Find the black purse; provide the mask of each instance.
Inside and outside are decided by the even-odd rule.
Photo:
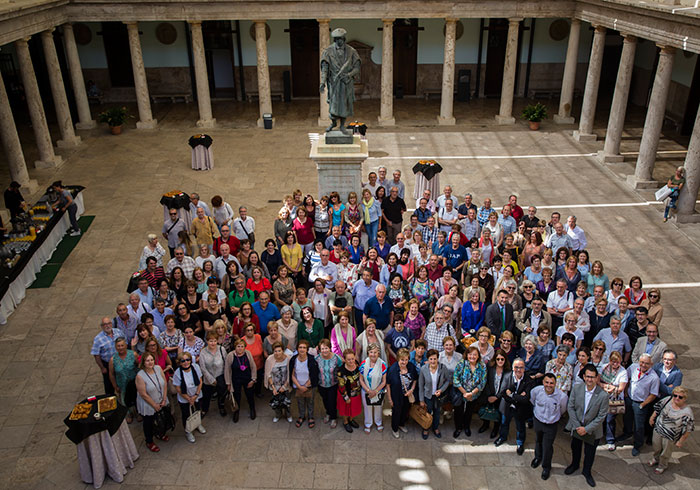
[[[153,434],[159,437],[163,437],[168,431],[174,430],[175,426],[175,421],[173,416],[170,410],[170,407],[166,406],[161,409],[154,414],[153,425]]]

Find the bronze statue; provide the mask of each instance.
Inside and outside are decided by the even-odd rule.
[[[359,74],[361,61],[357,52],[354,48],[346,44],[346,29],[339,28],[332,31],[331,36],[334,42],[323,51],[320,65],[321,73],[320,93],[322,94],[327,85],[328,91],[327,98],[329,105],[329,111],[332,122],[325,132],[333,130],[340,119],[340,131],[345,134],[349,134],[345,127],[345,122],[348,117],[353,115],[354,90],[354,77]]]

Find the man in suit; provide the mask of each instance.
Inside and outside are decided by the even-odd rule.
[[[659,378],[659,398],[664,398],[671,395],[674,388],[682,385],[683,375],[681,371],[676,365],[677,357],[676,352],[670,349],[666,349],[663,353],[662,361],[653,367]]]
[[[497,296],[497,302],[490,305],[486,308],[485,318],[486,326],[491,330],[492,334],[499,338],[502,332],[506,330],[510,331],[519,339],[519,331],[515,329],[514,311],[512,306],[508,302],[508,291],[501,289]]]
[[[506,441],[509,431],[511,419],[515,418],[516,428],[516,434],[517,454],[521,456],[524,452],[524,444],[526,436],[526,420],[531,417],[532,410],[532,406],[530,402],[530,392],[534,385],[534,381],[529,377],[525,375],[525,364],[523,360],[519,358],[513,362],[512,371],[512,376],[501,399],[500,407],[500,411],[502,415],[502,423],[500,429],[500,434],[494,443],[496,446],[500,446]]]
[[[641,355],[642,354],[646,353],[650,355],[652,360],[652,364],[656,364],[661,362],[664,352],[667,348],[667,344],[659,338],[658,326],[650,322],[646,329],[646,335],[639,338],[636,343],[631,356],[632,363],[637,363]]]
[[[577,384],[572,389],[568,403],[569,420],[565,428],[572,433],[571,449],[572,453],[572,462],[565,470],[565,475],[572,475],[579,467],[583,447],[584,457],[582,473],[590,487],[595,487],[596,483],[591,472],[595,457],[596,448],[603,435],[603,424],[608,413],[608,394],[598,386],[598,372],[594,365],[588,363],[583,369],[583,377],[584,383]]]
[[[546,326],[551,330],[552,326],[552,322],[551,315],[543,309],[544,303],[542,299],[536,296],[531,300],[531,308],[524,308],[521,313],[517,315],[516,325],[519,331],[523,332],[525,335],[530,334],[537,336],[539,327]]]

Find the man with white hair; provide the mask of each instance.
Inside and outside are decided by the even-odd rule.
[[[446,200],[452,200],[453,204],[453,208],[456,210],[459,206],[459,202],[457,198],[452,195],[453,191],[451,185],[446,185],[444,188],[444,194],[438,197],[436,201],[436,207],[438,210],[445,207]]]
[[[427,200],[427,210],[428,208],[433,215],[436,211],[436,205],[435,201],[431,198],[431,191],[428,189],[424,189],[422,197],[416,200],[416,208],[420,207],[420,200],[424,198]]]
[[[566,248],[573,251],[573,245],[571,237],[564,231],[564,227],[562,223],[559,222],[553,225],[554,233],[548,236],[544,246],[551,249],[554,257],[557,257],[557,253],[560,248]]]
[[[201,200],[198,193],[190,193],[190,204],[189,208],[192,216],[197,216],[197,208],[202,208],[207,216],[212,217],[210,210],[208,206],[205,202]]]
[[[218,278],[224,278],[226,275],[226,271],[227,267],[230,262],[235,262],[238,266],[239,273],[242,271],[242,267],[239,261],[235,256],[230,254],[230,248],[228,244],[224,243],[220,245],[220,251],[221,255],[216,258],[214,265],[215,271]]]
[[[244,205],[239,208],[239,217],[233,221],[232,229],[234,234],[239,240],[248,239],[251,245],[251,249],[254,249],[255,239],[255,220],[247,215],[247,209]]]
[[[389,194],[390,188],[390,182],[387,178],[386,179],[387,171],[386,167],[382,166],[380,166],[377,171],[378,177],[377,182],[380,186],[384,187],[387,195]]]
[[[576,216],[572,215],[568,217],[567,222],[564,228],[567,234],[571,240],[571,248],[574,253],[586,249],[587,241],[584,230],[577,226],[577,220]]]
[[[398,192],[398,196],[402,199],[404,199],[405,193],[405,184],[400,180],[401,176],[401,171],[397,169],[393,171],[393,179],[388,186],[393,187],[397,187]]]
[[[623,441],[634,435],[632,456],[638,456],[645,440],[645,430],[655,401],[659,394],[659,377],[652,368],[653,364],[651,356],[645,353],[640,355],[638,363],[633,364],[627,369],[629,382],[626,389],[625,400],[624,428],[623,433],[616,441]]]
[[[196,266],[195,260],[190,257],[185,255],[185,250],[181,247],[177,247],[174,252],[175,257],[168,262],[165,272],[169,276],[175,267],[181,267],[186,278],[188,279],[192,278],[193,271]]]

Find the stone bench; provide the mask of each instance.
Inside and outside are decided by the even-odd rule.
[[[246,91],[246,98],[247,102],[251,102],[255,100],[259,100],[259,91]],[[283,91],[276,91],[272,90],[271,93],[271,99],[276,99],[282,101],[284,96]]]
[[[561,85],[556,87],[545,87],[534,89],[530,89],[528,93],[528,98],[533,99],[543,98],[550,99],[555,98],[560,96],[561,92]],[[573,94],[574,98],[581,96],[581,91],[579,89],[575,89]]]
[[[175,103],[178,99],[182,99],[185,103],[189,103],[192,99],[192,95],[188,93],[153,93],[155,94],[150,94],[150,98],[153,103],[156,103],[161,100],[170,101],[168,102]]]

